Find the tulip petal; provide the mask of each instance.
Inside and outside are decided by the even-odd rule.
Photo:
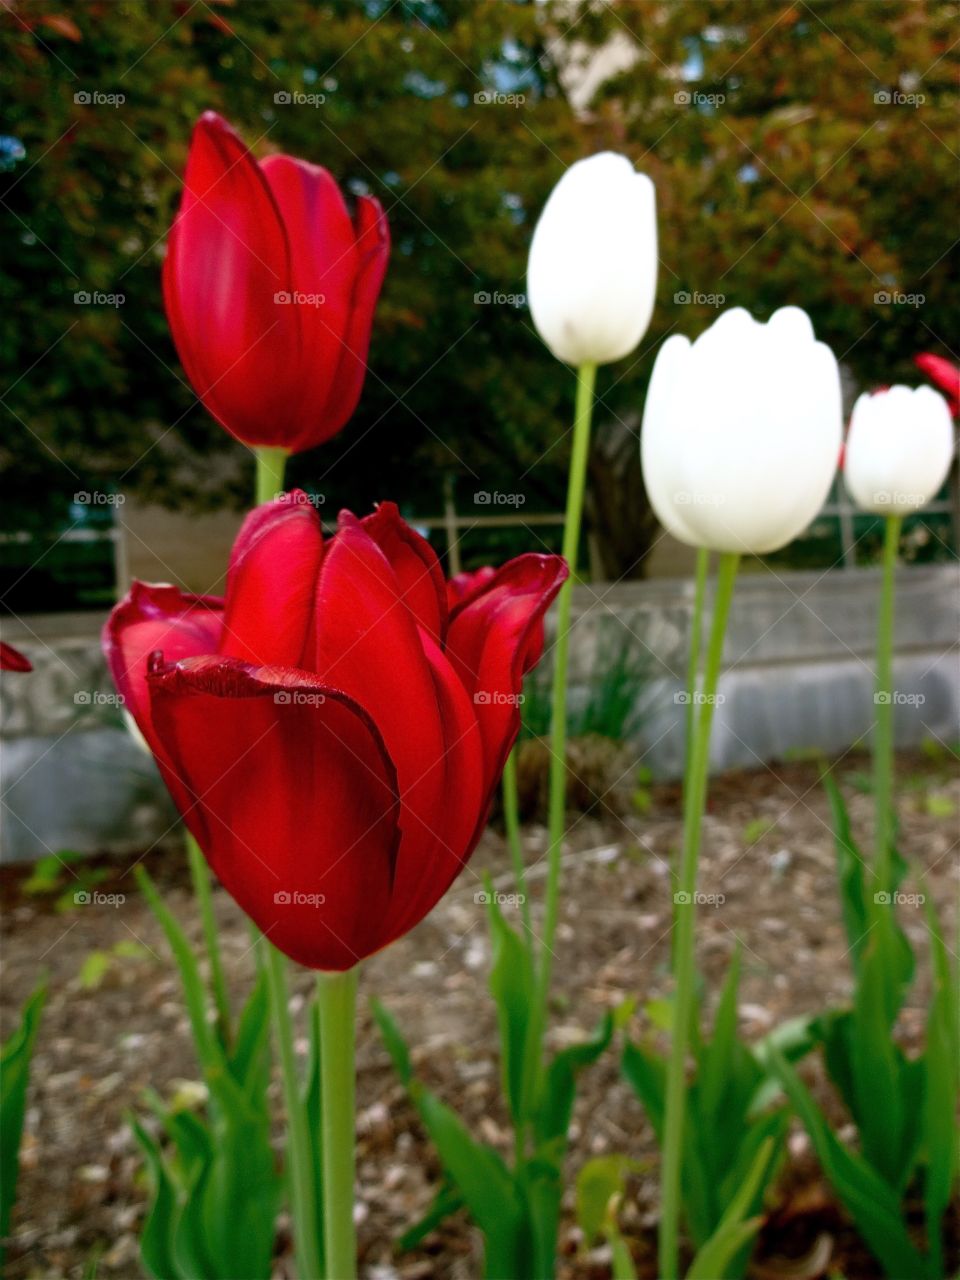
[[[455,575],[446,582],[448,606],[451,611],[457,606],[465,603],[474,598],[487,588],[496,576],[497,570],[494,566],[484,566],[474,571],[464,571]]]
[[[147,685],[148,660],[159,651],[172,664],[184,659],[217,652],[223,625],[223,601],[218,598],[185,594],[175,586],[134,581],[127,596],[114,607],[103,629],[102,646],[112,677],[125,706],[155,755],[160,750],[153,725]]]
[[[337,374],[326,410],[329,435],[333,434],[352,416],[358,401],[367,369],[367,361],[374,311],[386,271],[390,246],[388,222],[380,204],[375,197],[358,198],[355,222],[357,265],[348,324],[344,333]]]
[[[246,517],[230,558],[221,653],[259,666],[274,665],[294,667],[304,665],[307,639],[312,627],[315,588],[323,554],[322,526],[315,510],[302,492],[296,490],[256,509]]]
[[[161,742],[181,784],[181,814],[222,883],[273,944],[300,963],[319,969],[344,970],[383,945],[383,922],[392,890],[398,837],[396,777],[384,744],[369,716],[349,698],[303,672],[280,668],[255,668],[234,660],[211,657],[153,670],[149,679],[154,721]]]
[[[431,545],[403,520],[396,505],[389,501],[380,504],[373,514],[359,522],[389,560],[405,602],[419,625],[426,629],[435,640],[442,644],[447,622],[447,590],[440,563]]]
[[[386,926],[390,941],[403,935],[429,912],[446,891],[474,849],[485,824],[491,798],[483,767],[483,746],[475,708],[451,663],[430,636],[420,633],[431,672],[444,739],[442,755],[430,767],[437,773],[444,802],[434,816],[430,831],[402,839],[398,856],[395,894]]]
[[[6,670],[21,673],[27,673],[33,670],[32,665],[28,658],[13,647],[0,641],[0,670]]]
[[[435,687],[417,624],[404,602],[402,591],[388,559],[356,518],[343,511],[337,534],[327,547],[317,589],[315,670],[324,682],[343,691],[365,709],[377,725],[396,769],[401,799],[400,825],[405,838],[430,838],[449,797],[444,792],[443,772],[435,766],[444,758],[445,742]]]
[[[445,651],[474,703],[483,742],[486,786],[494,786],[520,727],[519,701],[524,674],[538,661],[543,649],[543,617],[569,573],[562,557],[526,553],[502,566],[486,590],[452,612]]]
[[[164,302],[177,351],[195,391],[211,414],[231,433],[250,444],[288,444],[290,407],[287,381],[277,375],[301,349],[296,307],[276,305],[276,295],[291,291],[291,258],[280,212],[255,159],[232,129],[216,113],[206,112],[198,122],[191,143],[181,205],[169,238],[163,273]]]

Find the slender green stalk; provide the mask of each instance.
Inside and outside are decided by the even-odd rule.
[[[596,366],[587,362],[578,368],[573,441],[562,551],[571,571],[559,594],[552,697],[548,816],[549,836],[548,865],[537,1009],[537,1060],[539,1060],[552,968],[552,948],[558,920],[561,853],[565,814],[566,780],[567,677],[572,594],[580,535],[589,448]]]
[[[708,548],[700,547],[697,551],[693,610],[687,671],[686,690],[687,697],[685,723],[685,762],[691,751],[696,717],[695,691],[698,687],[699,664],[702,641],[702,621],[704,600],[709,568],[710,553]]]
[[[667,1076],[663,1145],[660,1236],[658,1280],[678,1280],[682,1148],[687,1094],[685,1072],[695,990],[695,940],[697,877],[702,819],[708,783],[710,734],[725,633],[739,560],[737,554],[723,553],[719,560],[711,628],[691,750],[686,762],[684,788],[684,830],[678,887],[675,894],[674,997],[671,1048]]]
[[[288,451],[281,447],[262,446],[255,449],[256,465],[256,501],[257,505],[270,501],[284,490],[284,475]]]
[[[891,858],[893,835],[892,781],[893,777],[893,681],[892,661],[894,618],[895,576],[902,521],[901,517],[893,515],[886,518],[881,590],[878,615],[876,662],[875,730],[873,748],[874,793],[875,805],[875,893],[891,893]]]
[[[322,1263],[317,1226],[319,1207],[314,1175],[313,1155],[299,1083],[294,1047],[293,1028],[289,1012],[285,957],[264,938],[267,955],[267,974],[272,1016],[281,1069],[287,1124],[287,1160],[296,1265],[298,1280],[323,1280]]]
[[[532,929],[520,833],[518,799],[516,753],[517,747],[511,750],[504,767],[502,785],[505,827],[510,851],[517,892],[519,898],[525,937],[529,948],[532,944]]]
[[[322,1105],[324,1242],[327,1280],[355,1280],[357,1272],[355,1225],[353,1216],[355,1169],[355,1014],[358,968],[343,972],[318,974],[317,998],[320,1012],[321,1091]]]
[[[193,886],[199,906],[205,942],[210,968],[210,981],[221,1039],[225,1047],[229,1047],[232,1040],[231,1011],[223,967],[213,903],[210,871],[198,844],[192,835],[187,831],[186,842],[188,859]]]

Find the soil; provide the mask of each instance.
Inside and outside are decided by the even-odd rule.
[[[63,873],[70,909],[55,910],[56,893],[26,892],[27,868],[4,868],[0,885],[5,918],[2,1029],[5,1037],[42,971],[51,985],[34,1061],[22,1154],[22,1171],[6,1274],[14,1280],[79,1280],[96,1254],[99,1279],[141,1277],[137,1238],[148,1194],[141,1159],[125,1121],[149,1085],[168,1097],[199,1077],[176,971],[158,926],[123,862],[99,860]],[[362,1275],[370,1280],[464,1280],[481,1275],[481,1238],[462,1214],[452,1218],[412,1253],[398,1254],[393,1241],[426,1210],[438,1185],[439,1165],[382,1047],[364,998],[376,992],[404,1029],[423,1081],[460,1112],[474,1133],[508,1153],[511,1140],[500,1092],[495,1014],[487,988],[489,946],[484,907],[474,900],[486,870],[509,893],[509,860],[501,833],[491,828],[451,893],[413,933],[363,966],[358,1046],[358,1225]],[[700,911],[698,961],[714,998],[737,940],[742,944],[741,1031],[757,1038],[783,1019],[846,1002],[852,984],[839,910],[829,815],[814,763],[794,762],[714,779],[704,831],[701,889],[725,900]],[[573,816],[566,857],[549,1042],[554,1049],[584,1036],[604,1012],[633,994],[642,1000],[667,994],[671,908],[668,861],[680,835],[679,787],[653,785],[620,817],[607,804]],[[790,1161],[773,1197],[751,1274],[760,1280],[842,1274],[849,1280],[871,1280],[880,1274],[819,1172],[803,1130],[793,1127]],[[648,1124],[611,1051],[582,1077],[571,1135],[566,1186],[589,1156],[623,1152],[638,1162],[620,1214],[641,1277],[653,1280],[657,1198],[657,1150]],[[902,848],[912,863],[905,889],[935,901],[948,938],[956,936],[960,786],[954,758],[945,752],[901,754],[897,772]],[[182,851],[178,846],[152,851],[143,859],[175,914],[200,947],[200,930]],[[220,889],[215,902],[231,993],[240,1001],[252,982],[253,959],[246,919]],[[901,914],[920,964],[899,1028],[908,1048],[921,1044],[929,988],[924,913],[908,905]],[[580,1240],[568,1190],[561,1234],[563,1280],[603,1280],[610,1275],[609,1252]],[[866,790],[867,759],[852,752],[835,764],[861,844],[868,847],[872,801]],[[534,822],[523,831],[536,926],[543,888],[545,829]],[[122,904],[72,906],[73,871],[86,875],[101,871],[98,893],[126,895]],[[802,1068],[835,1125],[848,1122],[814,1059]],[[275,1280],[293,1277],[288,1225],[280,1232]],[[297,1015],[313,984],[309,972],[295,973]],[[956,1211],[947,1227],[955,1260],[958,1236]]]

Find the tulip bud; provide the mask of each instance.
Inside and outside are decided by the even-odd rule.
[[[573,365],[610,363],[634,350],[648,327],[654,305],[657,270],[657,245],[654,185],[647,175],[637,172],[627,158],[609,151],[574,163],[555,186],[535,228],[528,261],[527,288],[532,317],[540,336],[558,359]]]
[[[725,552],[767,554],[787,544],[810,524],[826,498],[835,473],[842,435],[841,392],[838,365],[828,346],[815,340],[811,322],[802,309],[786,307],[776,311],[767,324],[757,322],[741,307],[725,312],[693,343],[681,335],[670,336],[658,352],[647,396],[641,439],[641,457],[648,498],[667,531],[686,543]]]
[[[854,407],[845,448],[844,469],[845,484],[854,501],[864,510],[884,515],[902,515],[921,508],[934,498],[946,479],[954,449],[953,430],[948,406],[943,396],[929,387],[911,388],[898,384],[886,391],[861,394]]]

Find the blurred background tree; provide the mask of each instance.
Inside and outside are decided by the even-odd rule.
[[[653,327],[635,356],[601,373],[597,442],[592,460],[592,516],[605,572],[639,576],[654,526],[643,495],[636,440],[643,392],[658,342],[674,329],[694,335],[715,317],[717,295],[764,315],[788,301],[803,306],[858,382],[916,380],[909,359],[922,348],[950,354],[945,337],[956,330],[956,5],[935,0],[821,0],[817,3],[730,2],[426,0],[6,0],[1,10],[3,114],[0,128],[0,217],[6,265],[0,281],[5,528],[38,527],[63,518],[75,490],[112,486],[143,498],[198,509],[248,500],[252,462],[197,406],[175,357],[160,299],[160,267],[194,120],[209,106],[226,115],[258,153],[285,150],[327,166],[349,191],[375,193],[387,208],[394,244],[360,408],[338,440],[293,462],[291,478],[327,494],[327,515],[390,495],[421,516],[439,511],[446,476],[467,510],[477,489],[524,494],[524,511],[562,509],[572,380],[538,342],[525,307],[476,297],[523,295],[527,246],[537,214],[564,166],[588,151],[615,146],[651,173],[658,188],[662,271]],[[76,293],[123,294],[120,306],[77,304]],[[520,105],[476,102],[484,90],[523,96]],[[290,92],[323,96],[318,106],[277,101]],[[503,538],[503,552],[534,536],[523,529]],[[923,305],[883,299],[922,294]]]

